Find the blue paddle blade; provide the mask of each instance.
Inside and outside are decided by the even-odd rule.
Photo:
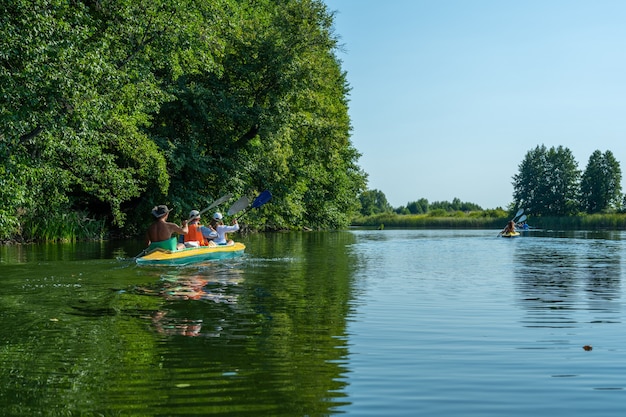
[[[257,208],[261,206],[271,200],[272,196],[272,195],[269,190],[264,190],[253,202],[251,208]]]

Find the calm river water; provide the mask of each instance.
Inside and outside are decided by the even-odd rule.
[[[325,416],[337,415],[370,416],[623,416],[626,411],[626,311],[624,300],[626,232],[529,232],[515,239],[496,238],[497,231],[433,230],[355,230],[333,233],[301,233],[254,235],[240,239],[248,246],[244,258],[184,267],[137,267],[131,260],[142,248],[140,242],[0,247],[0,407],[3,416]]]

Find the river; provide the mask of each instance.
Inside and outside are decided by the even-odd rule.
[[[495,230],[351,230],[338,232],[284,233],[251,235],[239,238],[247,247],[243,258],[178,267],[139,267],[131,259],[142,250],[141,242],[0,246],[0,408],[5,416],[471,416],[622,416],[626,410],[626,336],[623,279],[626,232],[575,232],[531,231],[512,239],[498,238]]]

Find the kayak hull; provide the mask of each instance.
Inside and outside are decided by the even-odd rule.
[[[188,248],[175,251],[171,251],[160,249],[156,249],[136,259],[137,265],[163,265],[167,266],[176,265],[186,265],[206,261],[227,259],[242,256],[245,249],[245,245],[241,243],[237,242],[232,245],[207,246],[195,248]]]
[[[518,236],[520,236],[520,233],[518,232],[510,232],[508,233],[502,233],[501,236],[503,237],[510,238]]]

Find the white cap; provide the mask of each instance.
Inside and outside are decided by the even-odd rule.
[[[213,219],[216,220],[222,220],[223,217],[221,213],[217,212],[213,214]]]
[[[196,219],[200,218],[200,212],[197,210],[191,210],[189,214],[189,216],[188,221],[192,221]]]

